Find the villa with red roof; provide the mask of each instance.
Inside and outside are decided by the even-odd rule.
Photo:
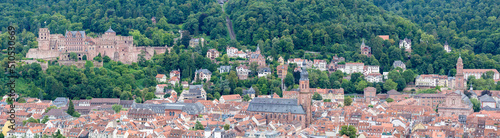
[[[167,77],[166,76],[165,74],[157,74],[156,76],[156,80],[159,82],[166,82]]]

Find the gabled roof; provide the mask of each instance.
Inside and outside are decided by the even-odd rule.
[[[66,30],[66,34],[68,34],[68,32],[72,33],[70,34],[72,35],[68,37],[76,37],[76,34],[79,33],[80,33],[81,37],[84,38],[85,38],[85,31],[67,31]],[[68,36],[69,35],[64,36],[67,38]]]
[[[245,69],[249,69],[248,68],[247,66],[243,64],[243,65],[238,66],[237,69],[241,68]]]
[[[479,98],[480,101],[483,102],[496,102],[492,97],[486,94],[480,97]]]
[[[225,100],[232,100],[241,99],[241,96],[238,94],[234,94],[232,95],[224,95],[220,98],[223,98]]]
[[[222,70],[229,70],[233,67],[231,66],[221,66],[217,69]]]
[[[166,75],[164,74],[158,74],[157,73],[156,78],[162,78]]]
[[[401,95],[401,93],[393,89],[393,90],[388,91],[387,94],[390,95]]]
[[[212,74],[212,72],[206,69],[201,69],[194,71],[197,73],[203,72],[201,73],[208,74]]]
[[[301,114],[305,114],[304,110],[301,106],[297,104],[297,99],[287,99],[267,98],[263,98],[255,97],[250,103],[247,109],[247,111],[260,112],[271,112],[284,113]]]
[[[61,109],[51,109],[51,110],[43,115],[46,116],[44,115],[51,116],[55,116],[56,118],[65,117],[71,116],[65,112]]]
[[[114,33],[116,32],[112,30],[110,25],[110,28],[104,33],[110,33],[108,32]]]
[[[263,68],[259,68],[258,73],[271,72],[271,69],[269,67],[265,67]]]
[[[249,90],[245,90],[244,89],[243,94],[255,94],[255,91],[251,85],[251,88],[247,89]]]

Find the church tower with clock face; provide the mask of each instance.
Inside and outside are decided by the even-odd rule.
[[[312,101],[312,94],[309,89],[309,84],[308,73],[305,68],[306,67],[302,68],[301,77],[299,81],[299,85],[300,90],[299,93],[298,104],[302,106],[306,114],[305,118],[306,119],[301,122],[304,122],[305,126],[307,127],[311,124],[312,120],[312,112],[311,107]]]
[[[455,84],[456,82],[455,86],[455,89],[458,90],[463,90],[465,89],[464,82],[463,66],[463,62],[461,57],[460,55],[457,61],[456,68],[456,73],[455,78],[456,76]]]

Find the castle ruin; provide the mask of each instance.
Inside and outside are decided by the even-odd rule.
[[[26,55],[27,58],[50,60],[70,60],[70,53],[76,53],[78,60],[82,60],[83,56],[86,55],[87,59],[91,60],[100,53],[102,57],[107,56],[115,61],[119,61],[126,64],[130,64],[137,61],[139,56],[143,50],[145,53],[144,58],[149,59],[155,54],[153,53],[160,54],[165,53],[167,46],[163,47],[152,47],[140,46],[138,47],[133,44],[133,36],[117,36],[115,31],[113,31],[110,27],[104,34],[94,38],[85,35],[85,31],[66,31],[66,35],[60,34],[50,34],[50,30],[47,28],[39,28],[39,35],[37,39],[38,43],[38,48],[31,48]]]

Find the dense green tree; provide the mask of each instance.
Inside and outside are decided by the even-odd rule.
[[[76,112],[74,108],[74,104],[73,104],[72,100],[69,100],[68,108],[66,112],[70,115],[72,115],[72,117],[75,113]]]
[[[238,78],[238,77],[236,73],[236,71],[230,71],[229,75],[228,76],[229,86],[234,93],[234,89],[235,90],[239,79]]]
[[[76,53],[72,52],[70,54],[70,59],[73,60],[78,61],[78,58]]]
[[[214,98],[218,100],[221,96],[219,92],[215,92],[214,97]]]
[[[405,79],[401,77],[402,78],[398,78],[395,82],[397,83],[397,91],[404,91],[402,90],[406,87],[406,83]]]
[[[119,113],[122,109],[122,106],[117,104],[113,105],[112,107],[115,112],[115,113]]]
[[[48,119],[49,116],[44,116],[40,123],[44,124],[49,121],[49,117]]]
[[[356,138],[357,136],[357,128],[356,130],[355,126],[351,125],[347,126],[348,125],[344,125],[343,127],[342,125],[340,132],[339,130],[339,134],[342,136],[345,135],[351,138]]]
[[[284,80],[284,82],[286,87],[290,87],[294,85],[295,83],[294,84],[294,79],[293,74],[289,72],[289,74],[288,72]]]
[[[389,103],[393,102],[395,100],[391,98],[387,98],[386,101]]]
[[[322,100],[323,99],[321,95],[320,94],[316,92],[316,93],[313,94],[312,99],[315,100]]]
[[[243,97],[243,101],[248,101],[252,99],[248,96],[248,95],[244,95]]]
[[[107,62],[111,61],[111,58],[107,56],[104,56],[103,61],[105,63],[109,63]]]
[[[383,85],[384,90],[387,91],[391,90],[395,89],[393,90],[397,89],[397,87],[398,83],[394,82],[392,79],[388,79]]]
[[[240,87],[238,87],[234,89],[234,94],[237,94],[242,95],[243,93],[243,89]]]
[[[408,69],[404,71],[402,75],[403,78],[405,79],[406,83],[409,83],[414,81],[415,79],[415,73],[410,69]]]
[[[474,112],[479,112],[481,109],[481,104],[479,100],[475,98],[474,98],[470,99],[470,100],[473,105],[473,108]]]
[[[363,80],[361,81],[359,81],[355,86],[358,93],[363,93],[365,88],[368,86],[367,82]]]
[[[346,106],[350,106],[352,103],[352,98],[348,97],[347,96],[344,100],[344,105]]]
[[[23,120],[23,125],[26,125],[26,123],[40,123],[38,119],[35,119],[31,117],[26,120]]]
[[[198,130],[204,130],[204,128],[202,124],[200,123],[202,122],[197,121],[195,125],[195,128],[193,129]]]

